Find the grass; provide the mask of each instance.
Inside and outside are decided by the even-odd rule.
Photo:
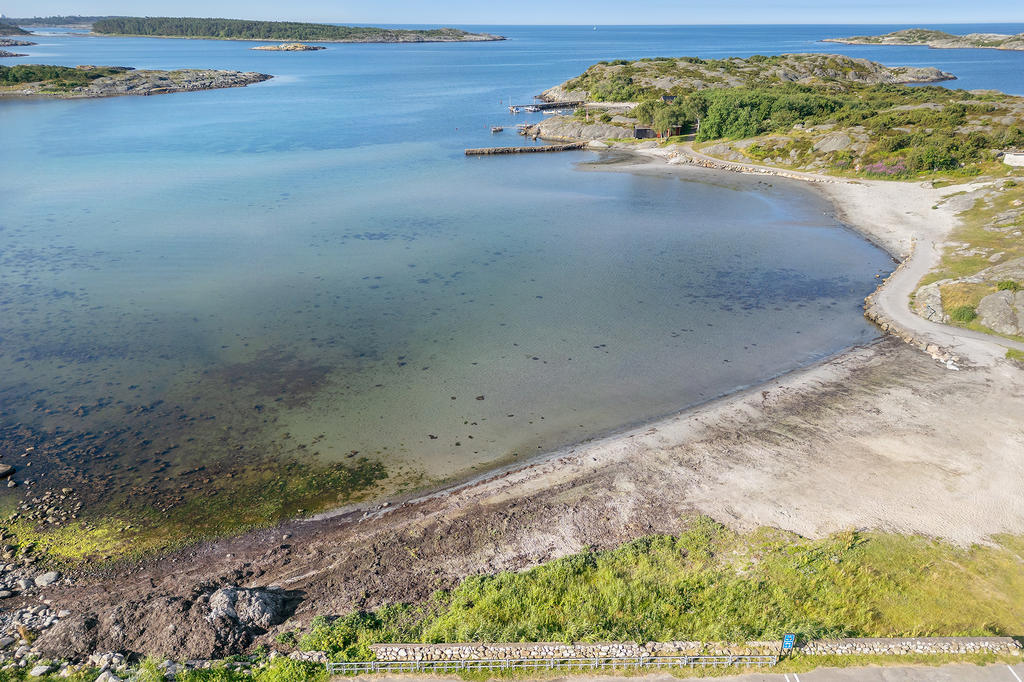
[[[952,279],[971,276],[993,265],[989,260],[989,254],[1004,253],[1001,262],[1024,256],[1024,239],[1013,233],[1019,230],[1024,231],[1024,218],[1019,217],[1014,220],[997,224],[996,217],[1018,208],[1014,202],[1024,202],[1024,185],[1009,181],[1004,181],[1002,190],[987,200],[979,200],[972,208],[960,214],[961,222],[950,235],[950,241],[955,243],[945,248],[939,267],[924,278],[921,286],[945,279]],[[1003,227],[1008,229],[991,229],[994,227]]]
[[[1016,349],[1007,349],[1005,357],[1007,359],[1015,362],[1023,367],[1024,367],[1024,352]]]
[[[1001,537],[996,545],[963,549],[923,538],[876,533],[842,533],[820,540],[809,540],[771,528],[745,535],[737,534],[705,518],[695,518],[683,535],[646,537],[613,550],[586,552],[548,563],[525,572],[468,577],[453,589],[436,593],[424,603],[384,605],[373,611],[352,613],[336,619],[319,617],[299,643],[303,649],[327,651],[337,659],[365,659],[373,642],[548,641],[735,641],[777,639],[787,631],[805,638],[852,636],[905,636],[1004,635],[1024,632],[1024,538]]]

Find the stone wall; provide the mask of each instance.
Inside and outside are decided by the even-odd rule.
[[[378,644],[371,647],[378,661],[424,661],[569,658],[632,658],[641,656],[666,655],[777,654],[781,648],[781,641],[733,643],[716,643],[674,641],[640,644],[629,642],[605,643],[505,643],[427,644]],[[1020,655],[1021,645],[1010,637],[978,637],[974,638],[910,638],[817,640],[799,644],[796,651],[808,655],[882,655],[991,653]]]
[[[818,640],[805,643],[800,648],[801,653],[809,655],[900,655],[923,654],[971,654],[988,653],[1020,655],[1023,647],[1012,637],[934,637],[932,638],[855,638],[831,640]]]

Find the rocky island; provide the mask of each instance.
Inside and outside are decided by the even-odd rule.
[[[878,36],[857,36],[842,38],[825,38],[823,42],[857,45],[893,45],[926,46],[939,49],[985,48],[1007,50],[1024,50],[1024,34],[971,33],[964,35],[950,34],[942,31],[926,29],[905,29]]]
[[[306,51],[314,51],[325,50],[326,48],[322,46],[313,46],[300,43],[288,43],[284,44],[259,46],[249,48],[253,50],[268,51],[283,51],[287,52]]]
[[[0,58],[4,58],[21,57],[27,56],[26,54],[10,52],[6,50],[0,49]]]
[[[25,41],[5,38],[0,38],[0,47],[19,47],[32,46],[38,44],[30,41]]]
[[[254,21],[231,19],[148,17],[112,17],[96,21],[91,28],[95,34],[110,36],[129,36],[231,40],[261,40],[366,43],[472,42],[504,40],[502,36],[480,33],[474,33],[452,28],[417,30],[294,22]]]
[[[0,98],[27,97],[44,97],[62,99],[93,98],[129,95],[152,95],[246,86],[267,80],[273,77],[263,73],[202,69],[185,69],[169,71],[147,70],[136,70],[130,67],[115,66],[111,67],[91,66],[66,67],[42,65],[21,65],[12,67],[0,66]]]

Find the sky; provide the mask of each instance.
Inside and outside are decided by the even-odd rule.
[[[0,13],[14,17],[64,15],[198,16],[282,20],[395,24],[684,24],[831,23],[932,25],[942,23],[1024,22],[1024,0],[630,0],[515,0],[509,3],[483,0],[263,0],[0,0]]]

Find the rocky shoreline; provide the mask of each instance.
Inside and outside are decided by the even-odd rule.
[[[286,44],[257,46],[249,49],[261,51],[282,51],[286,52],[309,51],[318,51],[327,49],[326,47],[320,46],[314,46],[301,43],[284,43]]]
[[[121,66],[121,72],[92,80],[86,85],[75,86],[68,89],[59,88],[47,82],[25,83],[0,87],[0,98],[29,98],[74,99],[112,97],[131,95],[143,96],[239,87],[243,87],[271,79],[271,75],[260,73],[205,69],[186,69],[170,71],[136,70]],[[90,66],[79,66],[83,71],[95,68]]]

